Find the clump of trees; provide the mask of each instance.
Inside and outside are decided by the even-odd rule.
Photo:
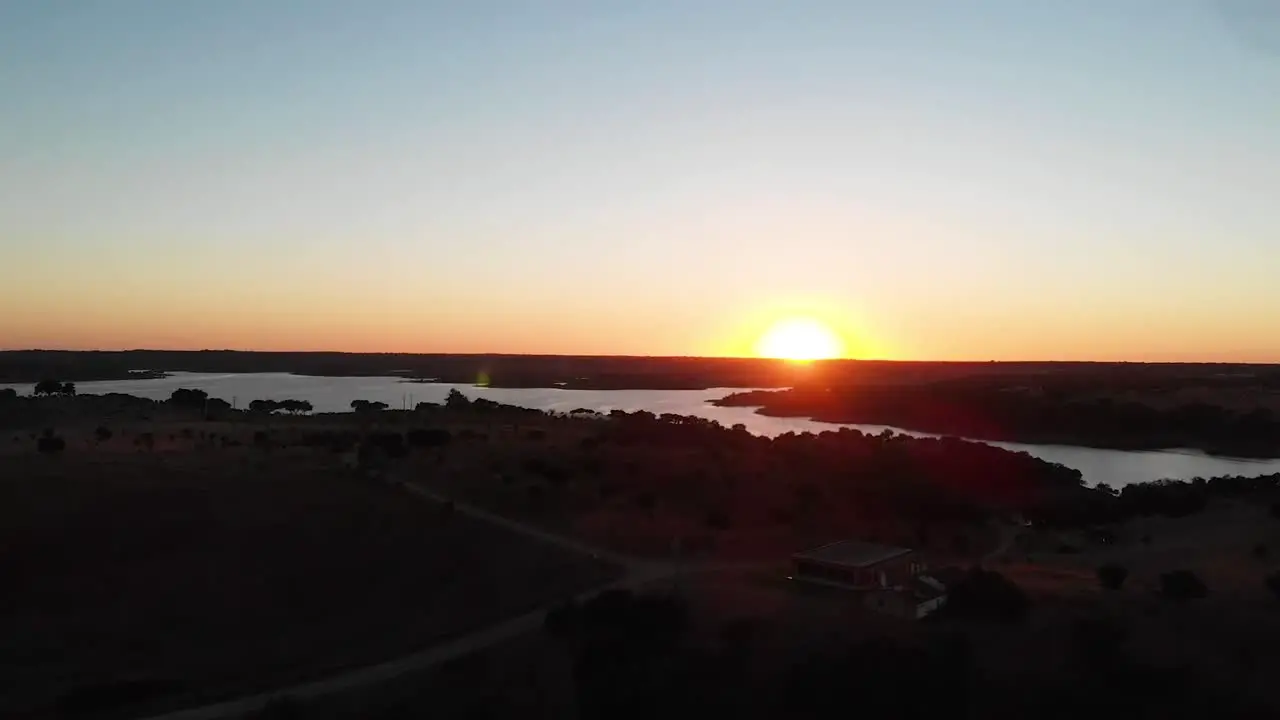
[[[358,413],[373,413],[382,411],[389,408],[388,403],[377,401],[370,401],[361,399],[351,401],[350,406],[352,410]]]
[[[45,379],[36,383],[34,390],[34,394],[38,396],[72,396],[76,395],[76,387],[74,382],[62,382],[52,379]]]
[[[1121,522],[1136,517],[1151,516],[1184,517],[1200,512],[1214,499],[1268,494],[1280,490],[1280,473],[1255,477],[1227,476],[1208,479],[1176,480],[1165,479],[1128,485],[1118,492],[1106,486],[1083,490],[1033,514],[1035,520],[1050,525],[1094,525]]]
[[[172,392],[168,401],[172,406],[190,409],[203,409],[209,396],[207,392],[199,389],[179,388]]]
[[[314,409],[310,401],[290,399],[280,400],[257,399],[252,401],[249,406],[250,411],[256,413],[270,414],[282,411],[291,415],[295,415],[311,413]]]

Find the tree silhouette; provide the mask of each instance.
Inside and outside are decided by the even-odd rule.
[[[205,390],[183,388],[179,388],[172,392],[168,402],[175,406],[192,409],[203,409],[208,398],[208,394]]]
[[[63,383],[54,379],[44,379],[35,384],[34,394],[40,396],[49,396],[62,394],[63,388]]]
[[[76,386],[74,382],[66,382],[61,385],[59,393],[64,396],[76,396]]]
[[[367,412],[378,412],[386,409],[390,406],[386,403],[378,401],[371,401],[360,399],[351,401],[350,405],[353,410],[358,413]]]
[[[269,414],[274,412],[279,409],[280,404],[275,400],[257,399],[250,402],[249,406],[249,410],[254,413],[258,413]]]

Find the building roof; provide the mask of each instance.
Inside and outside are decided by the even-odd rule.
[[[853,540],[844,540],[792,555],[795,560],[806,560],[852,567],[868,567],[911,553],[911,549]]]

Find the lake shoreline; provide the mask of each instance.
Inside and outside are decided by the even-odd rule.
[[[349,413],[353,399],[380,402],[392,409],[412,409],[420,403],[443,404],[454,388],[468,397],[566,415],[580,409],[607,416],[613,410],[698,417],[730,427],[742,424],[749,434],[772,437],[793,433],[824,433],[838,430],[832,424],[799,417],[780,417],[756,412],[754,407],[723,406],[716,402],[736,392],[732,388],[692,391],[628,390],[610,391],[557,388],[537,389],[511,389],[450,383],[405,383],[403,377],[322,377],[280,373],[262,374],[219,373],[191,374],[178,372],[160,380],[87,382],[76,385],[79,395],[114,395],[114,400],[125,404],[125,395],[145,399],[125,406],[168,400],[176,389],[200,389],[209,393],[211,407],[247,407],[255,398],[280,402],[289,399],[311,402],[315,413]],[[1008,442],[1004,449],[1026,453],[1082,471],[1088,485],[1103,483],[1116,487],[1158,479],[1181,479],[1280,472],[1280,460],[1245,460],[1209,456],[1193,450],[1165,451],[1131,451],[1060,445],[1023,445]],[[887,430],[906,435],[916,431],[877,424],[851,428],[871,436]],[[33,384],[0,385],[0,399],[12,388],[20,397],[30,395]],[[56,398],[46,406],[52,411],[70,407],[69,398]],[[949,433],[976,442],[1000,445],[1002,441]]]
[[[708,401],[718,407],[752,408],[754,413],[763,417],[801,419],[832,425],[875,425],[897,430],[941,436],[957,437],[978,442],[993,442],[1128,452],[1189,452],[1200,453],[1207,457],[1229,460],[1266,462],[1280,459],[1280,449],[1263,450],[1244,446],[1225,448],[1217,444],[1203,443],[1166,444],[1154,439],[1145,441],[1128,438],[1118,438],[1111,442],[1065,433],[992,432],[994,425],[966,429],[963,433],[954,428],[925,424],[905,423],[898,419],[891,422],[878,418],[834,413],[813,413],[800,410],[785,410],[764,405],[747,404],[735,399],[740,393],[734,393],[722,399]]]

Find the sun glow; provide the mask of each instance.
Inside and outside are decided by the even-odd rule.
[[[790,318],[776,323],[761,337],[756,347],[756,354],[761,357],[803,361],[837,358],[844,356],[843,343],[838,335],[825,324],[810,318]]]

